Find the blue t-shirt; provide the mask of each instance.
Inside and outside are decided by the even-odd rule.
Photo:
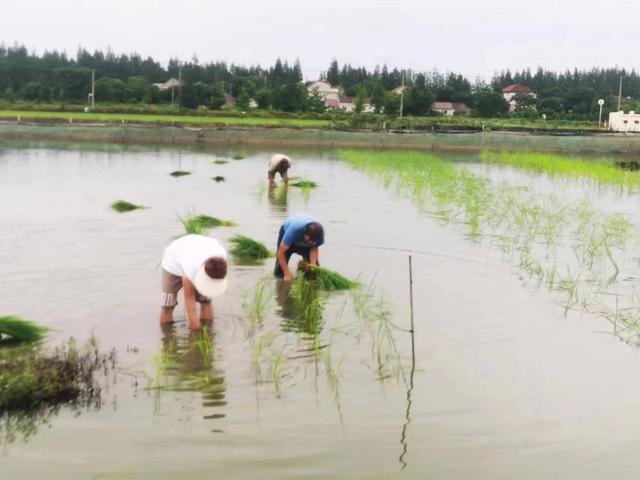
[[[307,247],[314,246],[321,246],[324,242],[324,228],[320,239],[313,245],[307,244],[304,239],[304,228],[310,223],[318,221],[306,215],[295,215],[286,219],[283,224],[284,234],[282,241],[285,245],[290,246],[294,245]]]

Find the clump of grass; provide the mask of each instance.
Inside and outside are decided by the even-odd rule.
[[[221,176],[215,176],[211,178],[216,182],[221,182],[225,181],[225,177]]]
[[[213,161],[214,164],[220,165],[230,163],[226,160],[222,159],[218,159]]]
[[[296,187],[304,189],[308,189],[315,188],[317,187],[317,183],[313,181],[309,180],[301,179],[300,180],[296,180],[292,182],[290,182],[290,185]]]
[[[238,154],[234,154],[232,157],[233,160],[242,160],[246,157],[244,155]]]
[[[119,200],[111,204],[111,208],[119,213],[124,213],[132,211],[139,209],[148,208],[141,205],[137,205],[123,200]]]
[[[262,260],[274,256],[274,253],[272,252],[262,243],[245,236],[237,234],[229,240],[232,245],[230,252],[234,256],[245,259],[258,260]]]
[[[188,171],[178,170],[170,173],[170,175],[174,177],[178,177],[182,176],[191,175],[191,172]]]
[[[187,218],[180,218],[182,224],[187,234],[202,234],[211,228],[222,227],[229,227],[236,226],[236,223],[228,220],[224,220],[202,214],[200,215],[193,215]]]
[[[0,413],[17,410],[26,411],[45,406],[69,402],[81,403],[87,405],[100,401],[101,389],[95,373],[115,368],[115,353],[100,354],[96,339],[92,338],[80,348],[72,338],[51,352],[29,346],[0,348]]]
[[[48,333],[49,329],[46,327],[41,326],[31,321],[25,320],[15,316],[4,316],[0,318],[0,345],[4,342],[18,342],[32,343],[40,340]]]
[[[326,291],[348,290],[358,288],[360,284],[351,280],[350,280],[336,272],[317,266],[311,265],[304,261],[299,261],[298,270],[304,272],[306,278],[317,281],[322,289]]]

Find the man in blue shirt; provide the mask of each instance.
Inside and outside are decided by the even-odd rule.
[[[318,247],[324,243],[324,231],[322,225],[314,219],[306,215],[295,215],[285,220],[280,228],[277,243],[277,257],[274,272],[275,276],[281,278],[286,282],[292,282],[292,276],[288,266],[289,259],[293,253],[299,254],[308,262],[312,265],[318,265]]]

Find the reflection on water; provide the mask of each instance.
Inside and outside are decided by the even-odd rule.
[[[283,182],[276,186],[270,185],[268,192],[268,198],[270,207],[276,212],[282,213],[286,214],[288,210],[288,183]]]
[[[327,299],[317,284],[313,282],[308,282],[298,278],[295,282],[289,283],[279,280],[277,287],[277,301],[280,308],[277,313],[282,316],[281,328],[283,332],[291,332],[302,334],[308,338],[314,339],[321,333],[322,327],[322,318],[325,305]]]
[[[165,392],[199,392],[202,397],[202,407],[207,410],[202,419],[207,420],[221,419],[226,416],[222,408],[227,405],[226,396],[226,388],[224,372],[216,366],[215,333],[212,327],[212,321],[203,322],[203,328],[196,332],[187,329],[179,331],[175,324],[162,324],[163,338],[163,346],[159,361],[158,376],[156,383],[152,388],[161,395]],[[212,428],[212,432],[222,432],[221,428]]]

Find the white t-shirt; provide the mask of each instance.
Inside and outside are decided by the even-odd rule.
[[[186,276],[193,282],[198,270],[206,260],[212,257],[221,257],[227,260],[227,253],[224,248],[216,239],[200,235],[190,234],[175,240],[165,249],[162,260],[161,265],[163,269],[170,273],[181,277]]]
[[[285,160],[288,162],[289,168],[291,165],[291,161],[289,157],[285,155],[281,154],[276,154],[271,157],[269,164],[268,172],[274,172],[278,167],[281,161]]]

